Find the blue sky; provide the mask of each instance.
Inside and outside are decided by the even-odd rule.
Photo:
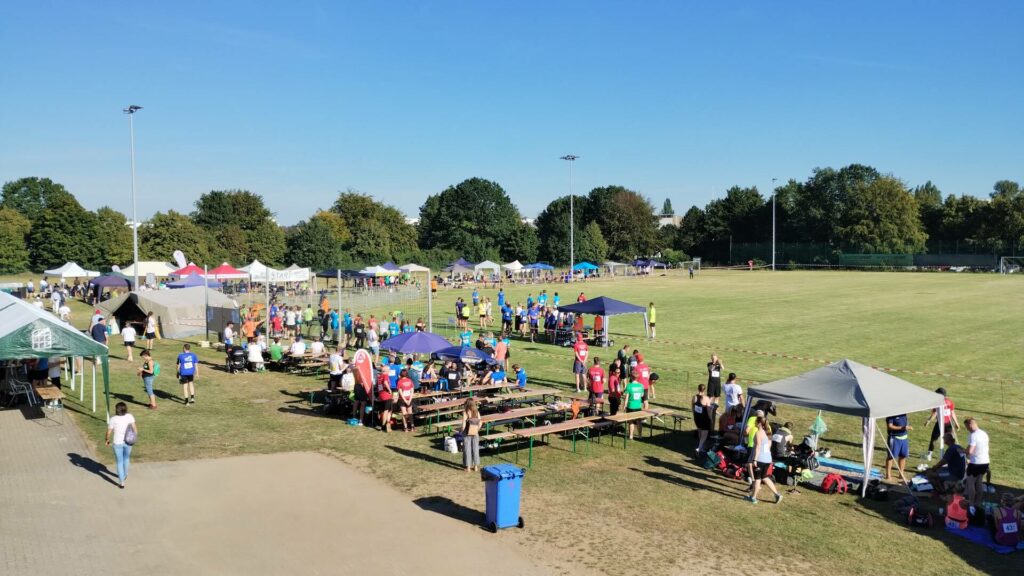
[[[137,175],[140,217],[168,208],[188,212],[199,195],[211,189],[242,188],[261,194],[283,224],[296,223],[349,187],[371,194],[415,216],[425,197],[471,176],[499,181],[525,216],[533,216],[553,198],[568,192],[567,153],[576,153],[576,191],[616,183],[638,190],[658,205],[669,197],[678,211],[705,203],[735,183],[769,190],[772,178],[806,180],[814,167],[866,163],[915,185],[931,178],[945,193],[986,195],[997,179],[1024,180],[1024,2],[557,2],[295,2],[283,3],[223,2],[8,2],[0,23],[0,179],[45,175],[63,183],[89,208],[109,205],[127,211],[130,193],[128,120],[120,110],[130,103],[145,106],[136,116]]]

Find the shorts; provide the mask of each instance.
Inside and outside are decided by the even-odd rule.
[[[654,322],[650,322],[649,325],[652,329],[653,328],[656,326],[656,323]]]
[[[56,377],[52,377],[49,379],[51,384],[52,385],[58,388],[62,387],[61,386],[61,378],[62,377],[58,376]]]
[[[909,455],[909,438],[901,438],[889,437],[889,448],[895,458],[907,458]]]
[[[590,392],[589,397],[592,399],[602,400],[604,397],[604,392],[600,392],[596,393],[594,392]]]
[[[625,412],[629,413],[641,411],[642,410],[642,406],[641,408],[631,408],[627,407],[625,410]]]
[[[707,387],[707,395],[712,398],[721,397],[721,385],[720,381],[709,381]]]
[[[367,392],[362,385],[357,385],[354,390],[356,402],[365,402],[369,401],[369,397]]]
[[[389,398],[388,400],[379,400],[374,403],[374,407],[375,411],[380,412],[387,411],[391,409],[392,402]]]
[[[486,318],[486,314],[481,314],[480,313],[479,318]]]
[[[340,385],[343,375],[340,373],[336,374],[329,374],[328,384],[329,388],[336,388]]]
[[[146,376],[148,377],[143,377],[143,382],[145,390],[148,396],[153,396],[154,394],[153,388],[153,384],[155,377],[151,376]]]
[[[649,389],[645,389],[642,397],[643,402],[647,402],[649,397]]]
[[[584,374],[586,371],[584,363],[579,361],[578,359],[574,359],[573,370],[574,373],[580,375]]]
[[[145,336],[147,340],[152,340],[156,339],[156,335],[155,332],[146,332]]]
[[[966,477],[977,477],[985,475],[989,469],[989,464],[968,464],[966,470]]]
[[[45,368],[40,370],[33,370],[31,373],[31,381],[43,381],[47,380],[49,371],[48,368]]]
[[[769,471],[772,466],[773,462],[755,462],[754,471],[754,479],[759,480],[770,477]]]
[[[194,375],[179,375],[179,383],[183,384],[190,383],[194,382]]]
[[[399,409],[404,412],[407,410],[410,412],[412,411],[412,405],[410,401],[408,403],[401,399],[399,399],[396,403]]]
[[[130,341],[124,341],[124,343],[123,343],[126,348],[129,348],[134,347],[135,343],[134,339]]]
[[[747,456],[745,462],[747,464],[754,464],[756,460],[755,455],[755,446],[747,446]]]

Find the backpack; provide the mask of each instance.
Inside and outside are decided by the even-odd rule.
[[[712,452],[710,451],[705,453],[704,459],[701,465],[705,469],[709,470],[714,469],[719,469],[719,466],[724,465],[724,458],[721,452]]]
[[[724,475],[728,478],[732,479],[741,480],[744,478],[745,472],[745,467],[739,466],[735,464],[728,464],[724,471]]]
[[[912,527],[923,528],[930,528],[934,525],[934,520],[931,513],[924,511],[920,508],[920,503],[915,496],[910,495],[897,500],[894,504],[894,508],[897,513],[905,523]]]
[[[843,477],[835,473],[828,473],[825,477],[821,485],[821,492],[828,494],[844,494],[848,492],[848,483]]]
[[[161,367],[159,363],[160,362],[154,362],[153,366],[153,370],[152,373],[154,377],[159,375],[160,373]]]

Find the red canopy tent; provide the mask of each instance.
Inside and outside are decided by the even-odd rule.
[[[204,275],[206,271],[202,268],[193,263],[189,263],[189,265],[185,267],[175,271],[169,274],[169,276],[176,277],[186,277],[191,274],[195,274]]]
[[[244,279],[249,278],[249,274],[241,271],[231,266],[227,263],[223,263],[223,264],[213,269],[208,272],[209,277],[217,279]]]

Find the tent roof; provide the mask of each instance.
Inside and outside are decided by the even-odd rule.
[[[523,269],[523,264],[519,260],[515,260],[515,261],[505,264],[501,266],[507,270],[513,271],[517,271]]]
[[[379,266],[388,271],[400,271],[399,267],[392,261],[388,261],[383,264]]]
[[[71,278],[96,277],[101,274],[97,271],[89,271],[82,268],[81,266],[74,262],[69,262],[59,267],[54,269],[44,271],[44,274],[59,276],[62,278]]]
[[[500,267],[497,263],[487,260],[479,263],[474,266],[474,271],[487,270],[492,270],[496,271],[500,270]]]
[[[371,266],[358,271],[362,274],[370,276],[385,276],[390,275],[393,271],[388,270],[380,266]]]
[[[210,279],[205,279],[201,274],[191,274],[181,279],[173,282],[166,283],[168,288],[184,288],[200,286],[206,286],[210,288],[222,288],[222,283],[216,280]]]
[[[347,279],[356,278],[362,278],[366,276],[357,270],[345,269],[341,269],[340,274],[341,278]],[[329,269],[317,272],[316,276],[323,278],[337,278],[339,274],[339,269]]]
[[[932,409],[942,404],[943,397],[892,375],[847,359],[795,376],[758,386],[751,386],[748,391],[749,398],[767,400],[780,403],[862,417],[879,418]]]
[[[597,265],[587,262],[580,262],[573,266],[573,270],[594,270],[598,269]]]
[[[188,265],[183,268],[174,271],[169,274],[169,276],[180,277],[184,277],[194,273],[202,275],[205,273],[204,269],[200,267],[193,263],[189,263]]]
[[[4,292],[0,292],[0,358],[5,359],[58,356],[104,356],[108,354],[108,347],[98,343],[51,314],[35,306]]]
[[[400,270],[404,272],[429,272],[430,270],[429,268],[413,263],[409,263],[400,267]]]
[[[226,262],[221,265],[208,271],[211,277],[222,279],[239,279],[248,278],[248,273],[239,270],[231,266]]]
[[[468,267],[457,263],[444,268],[443,271],[453,273],[460,273],[471,274],[475,272],[475,271],[472,267]]]
[[[109,272],[93,278],[89,282],[90,285],[106,288],[131,288],[134,283],[134,279],[119,272]]]
[[[646,313],[646,308],[610,298],[602,296],[582,302],[559,307],[559,311],[572,312],[578,314],[591,314],[607,316],[636,313]]]
[[[154,261],[141,261],[138,263],[139,271],[139,276],[144,277],[151,273],[158,277],[166,277],[175,271],[176,267],[166,262]],[[119,271],[128,276],[134,276],[134,262],[120,268]]]
[[[525,266],[524,268],[534,270],[553,270],[554,268],[553,266],[540,262],[536,263],[533,263]]]
[[[628,264],[612,261],[605,261],[602,265],[609,268],[620,267],[625,267],[629,266]]]
[[[452,263],[452,266],[457,265],[459,265],[465,267],[470,267],[470,268],[474,266],[474,263],[468,261],[461,257]]]

